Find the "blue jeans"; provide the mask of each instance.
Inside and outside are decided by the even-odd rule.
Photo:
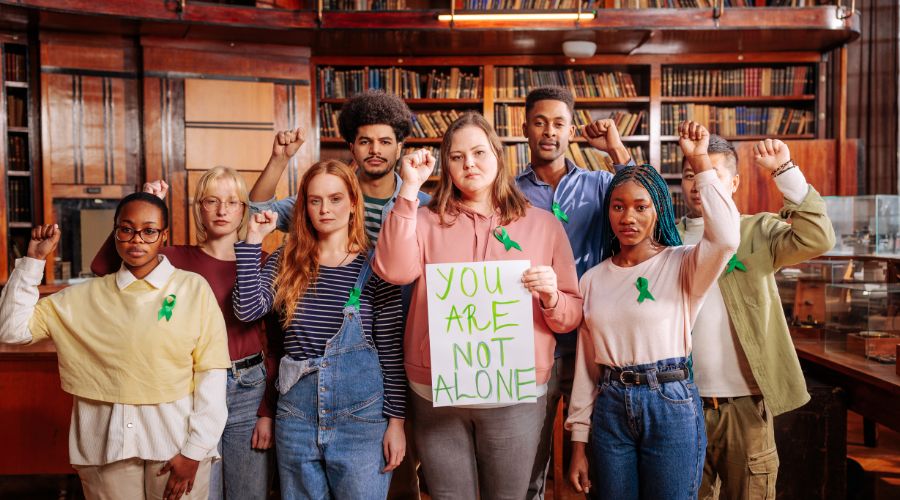
[[[706,446],[706,436],[701,398],[691,379],[659,384],[656,378],[657,373],[685,367],[685,358],[676,358],[621,369],[648,374],[647,385],[624,384],[620,381],[617,370],[604,369],[592,414],[589,460],[594,491],[605,498],[614,498],[618,500],[641,499],[695,499],[701,482]]]
[[[215,461],[211,467],[209,500],[234,499],[262,500],[266,498],[269,466],[269,454],[264,451],[255,450],[251,448],[252,435],[257,421],[257,412],[265,393],[266,371],[263,362],[242,370],[228,370],[226,399],[228,411],[228,417],[224,431],[218,447],[222,460]]]
[[[275,426],[276,450],[283,500],[304,499],[326,499],[385,500],[392,474],[381,472],[386,465],[382,445],[388,421],[383,415],[384,392],[382,372],[376,349],[366,340],[358,309],[354,306],[345,306],[343,324],[338,333],[328,341],[322,357],[296,360],[287,355],[281,359],[278,387],[280,393]],[[357,288],[362,290],[371,271],[366,263],[357,281]]]

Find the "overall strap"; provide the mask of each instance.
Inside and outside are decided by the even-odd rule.
[[[367,254],[366,258],[358,275],[356,283],[353,286],[361,292],[362,292],[372,274],[371,263],[374,256],[374,250],[370,250]]]

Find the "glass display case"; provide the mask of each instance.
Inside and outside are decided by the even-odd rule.
[[[827,212],[834,226],[836,237],[836,245],[829,255],[900,255],[900,195],[870,195],[868,196],[825,196]]]
[[[857,355],[875,361],[889,363],[896,363],[896,347],[900,342],[900,284],[870,283],[840,283],[825,285],[825,314],[826,318],[825,333],[826,351],[833,350]]]

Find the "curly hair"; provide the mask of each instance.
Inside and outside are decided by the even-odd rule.
[[[619,186],[628,182],[633,182],[643,187],[649,193],[657,214],[657,222],[652,235],[655,242],[663,246],[678,246],[683,244],[677,229],[672,200],[665,180],[651,165],[645,164],[626,167],[615,174],[605,194],[603,202],[603,212],[606,217],[606,224],[603,231],[603,239],[604,243],[603,256],[604,260],[611,257],[620,251],[620,246],[609,220],[609,212],[613,190]]]
[[[349,143],[354,143],[357,135],[358,127],[376,124],[385,124],[391,126],[398,142],[402,142],[410,135],[412,126],[412,112],[404,101],[397,95],[385,93],[381,90],[368,90],[368,91],[355,95],[343,104],[338,120],[340,135]]]
[[[570,117],[574,118],[574,108],[575,100],[571,92],[567,88],[556,86],[545,86],[536,88],[528,93],[525,103],[525,109],[526,117],[530,112],[538,101],[549,100],[563,102],[567,107],[570,113]]]

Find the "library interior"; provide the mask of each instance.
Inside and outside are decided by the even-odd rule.
[[[676,479],[700,464],[687,495],[705,498],[900,499],[900,2],[885,0],[0,0],[0,329],[0,499],[132,498],[98,485],[115,459],[163,461],[161,498],[318,498],[309,484],[323,480],[323,498],[470,498],[521,498],[527,482],[527,498],[674,498]],[[164,365],[121,339],[103,341],[103,331],[87,335],[104,348],[88,348],[75,333],[93,312],[62,307],[110,274],[124,295],[123,275],[142,282],[122,249],[150,246],[156,229],[122,227],[123,199],[145,191],[162,198],[164,242],[157,245],[176,269],[214,236],[203,217],[241,207],[246,213],[227,250],[224,318],[231,361],[215,368],[228,383],[228,411],[204,457],[187,456],[199,427],[201,349],[195,346],[191,401],[124,397]],[[361,294],[351,278],[343,317],[377,322],[361,328],[381,367],[346,381],[376,380],[387,424],[378,468],[400,459],[388,489],[342,490],[332,471],[312,480],[288,463],[297,458],[299,419],[286,402],[304,380],[346,380],[322,364],[287,384],[284,379],[309,352],[328,360],[331,342],[314,348],[306,310],[312,288],[354,256],[370,270],[363,246],[341,254],[329,268],[313,191],[320,167],[333,178],[349,166],[350,229],[365,214],[373,275]],[[740,245],[729,251],[703,307],[720,310],[719,318],[696,323],[720,332],[691,332],[698,311],[683,316],[685,368],[671,384],[655,367],[649,376],[598,361],[602,324],[615,324],[587,280],[626,268],[604,246],[623,257],[626,238],[613,230],[616,193],[625,184],[656,193],[640,176],[658,179],[661,197],[647,244],[661,252],[663,218],[700,250],[717,229],[711,220],[689,239],[698,213],[740,212]],[[535,304],[527,335],[533,401],[488,403],[483,409],[458,404],[444,409],[430,385],[439,361],[432,334],[439,308],[427,276],[438,276],[440,263],[513,260],[531,258],[523,294]],[[679,385],[696,414],[705,447],[662,474],[602,459],[599,406],[617,391],[657,390],[666,402]],[[467,195],[469,155],[455,145],[484,122],[482,137],[499,168],[487,200],[528,200],[518,214],[473,212],[474,225],[504,221],[471,241],[475,258],[444,248],[469,245],[451,225],[425,223]],[[289,274],[304,286],[268,294],[271,317],[253,324],[255,350],[236,355],[231,320],[243,316],[242,265],[254,267],[254,283],[278,288]],[[261,379],[242,453],[228,448],[233,378],[252,365],[268,370]],[[745,429],[716,432],[726,415],[745,400],[771,444],[736,460],[725,456]],[[386,337],[377,339],[380,289],[397,288],[396,359],[407,416],[397,409]],[[518,415],[519,407],[541,408],[539,425],[521,424],[529,445],[496,451],[481,431],[513,436],[517,423],[491,430],[487,415]],[[122,401],[94,397],[82,390],[89,365],[110,374],[144,355],[139,368],[107,394],[121,393]],[[605,294],[606,298],[641,292],[641,308],[678,306],[653,285],[663,275]],[[564,244],[563,229],[571,242],[570,277],[527,246]],[[156,442],[186,401],[175,458],[157,456],[167,445]],[[177,304],[191,304],[186,291],[147,318],[155,326],[179,319]],[[229,455],[262,457],[253,482],[229,468]],[[449,418],[469,430],[473,457],[453,457],[456,442]],[[732,199],[718,208],[707,198],[729,187],[703,174],[710,168],[734,182]],[[282,274],[268,277],[250,238],[259,235],[262,252],[277,256]],[[416,216],[400,181],[435,197]],[[235,173],[233,201],[213,197],[216,176]],[[88,435],[90,407],[111,409],[100,434]],[[44,320],[49,339],[36,343],[38,316],[53,308],[61,333]],[[474,481],[440,472],[444,461],[471,464]],[[576,392],[585,379],[594,385],[584,424]],[[611,476],[634,478],[639,492],[613,494]],[[574,327],[552,312],[567,300],[580,319]],[[195,269],[216,292],[222,273],[209,266]],[[360,141],[372,137],[383,148],[371,165]],[[273,197],[306,200],[282,210],[260,203]],[[537,209],[549,211],[557,235],[538,227]],[[591,200],[572,201],[572,192],[600,182]],[[528,285],[531,270],[552,274],[551,285]],[[201,464],[194,479],[178,482],[186,467],[178,458]],[[366,455],[351,447],[350,470],[363,469]],[[563,102],[563,117],[543,117],[535,112]],[[129,444],[132,417],[149,437]],[[462,360],[479,368],[483,342]],[[731,388],[732,374],[747,383],[741,393],[714,392]],[[403,282],[392,273],[411,262],[416,272]],[[827,249],[802,232],[817,224]],[[340,462],[322,444],[318,465]],[[104,449],[103,464],[90,461],[91,445]],[[671,437],[678,427],[668,421],[652,423]],[[657,446],[649,436],[633,445],[641,452]],[[78,303],[103,309],[104,299],[94,296]],[[471,306],[468,331],[483,329]],[[354,330],[337,321],[334,339]],[[481,399],[482,379],[473,371],[473,389]],[[644,475],[672,479],[648,487]],[[546,177],[555,164],[565,166],[552,181]],[[494,333],[503,320],[494,301]],[[164,408],[159,414],[141,413],[143,405]],[[563,365],[575,363],[566,387]],[[272,232],[275,214],[286,229]],[[807,249],[780,257],[787,246]],[[388,196],[371,195],[385,182]]]

